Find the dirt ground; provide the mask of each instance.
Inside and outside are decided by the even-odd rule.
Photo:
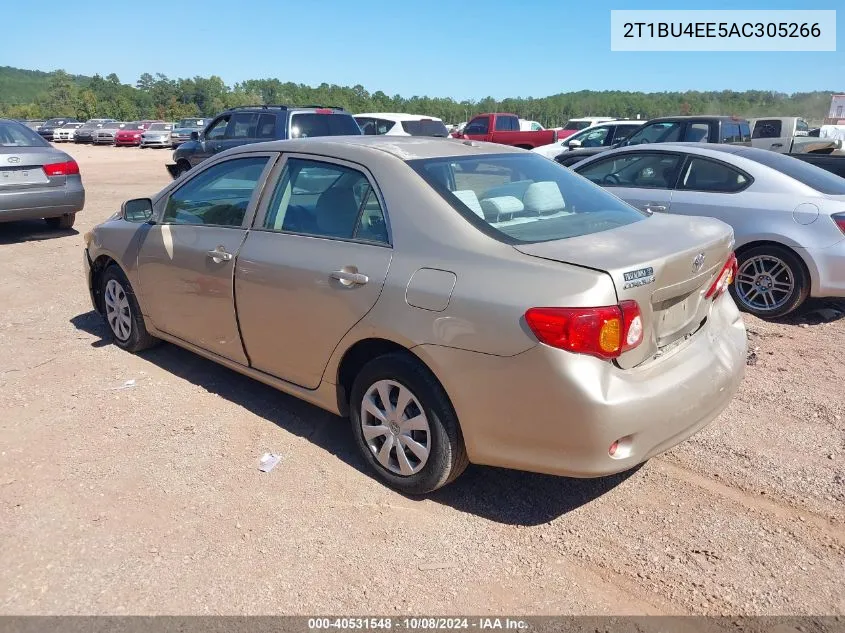
[[[823,322],[810,310],[776,325],[747,317],[752,347],[745,384],[728,410],[702,433],[634,472],[603,480],[572,480],[473,466],[454,484],[422,501],[400,496],[371,479],[354,450],[349,423],[168,344],[135,357],[109,344],[103,323],[91,310],[82,274],[83,232],[112,214],[124,199],[151,194],[168,182],[169,151],[63,145],[80,163],[89,201],[73,232],[51,232],[41,221],[0,226],[0,614],[610,614],[845,614],[845,398],[843,394],[845,317]],[[258,459],[267,449],[282,454],[282,463],[267,475],[258,471]]]

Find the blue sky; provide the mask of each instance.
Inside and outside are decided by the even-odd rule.
[[[758,89],[791,92],[817,90],[845,91],[845,4],[840,0],[817,0],[811,3],[780,0],[749,0],[740,5],[728,1],[688,2],[684,9],[839,9],[837,52],[793,53],[710,53],[610,52],[610,9],[681,9],[677,0],[627,1],[515,0],[347,0],[169,1],[41,0],[37,10],[22,2],[3,3],[4,32],[0,42],[0,65],[43,70],[62,68],[75,74],[116,73],[124,83],[134,83],[142,72],[161,72],[171,77],[220,75],[228,85],[243,79],[271,77],[313,85],[324,82],[345,85],[362,84],[367,90],[404,95],[450,96],[457,99],[516,96],[542,96],[581,89],[663,91],[686,90]]]

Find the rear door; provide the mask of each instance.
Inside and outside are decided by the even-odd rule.
[[[672,204],[673,189],[683,163],[683,157],[680,153],[642,150],[615,153],[574,169],[576,172],[604,188],[631,205],[649,213],[661,213],[668,212]]]
[[[223,357],[245,365],[247,361],[239,334],[234,302],[234,272],[235,262],[253,216],[264,182],[277,155],[273,153],[257,153],[239,156],[202,168],[157,203],[157,223],[150,226],[139,249],[138,268],[143,305],[154,326],[164,332]]]
[[[275,171],[273,196],[268,195],[239,254],[235,282],[240,328],[251,366],[261,371],[310,389],[317,388],[332,353],[345,334],[374,306],[380,294],[392,257],[391,243],[383,202],[373,176],[359,165],[328,158],[291,154]]]

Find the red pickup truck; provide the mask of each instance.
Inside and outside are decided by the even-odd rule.
[[[488,113],[478,115],[471,119],[460,134],[456,135],[457,138],[491,142],[529,149],[556,142],[558,138],[557,130],[520,131],[519,119],[517,115],[506,113]]]

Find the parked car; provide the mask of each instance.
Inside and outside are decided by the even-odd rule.
[[[75,143],[92,143],[95,132],[107,124],[115,121],[114,119],[106,118],[95,118],[87,121],[81,125],[73,139]]]
[[[80,123],[67,123],[61,127],[54,130],[53,137],[53,141],[57,143],[60,142],[70,142],[74,140],[75,132],[84,124]]]
[[[174,149],[182,143],[189,141],[193,132],[199,133],[205,126],[208,122],[208,119],[200,118],[185,118],[176,123],[171,133],[171,145]]]
[[[554,159],[564,166],[570,166],[587,157],[602,153],[616,147],[644,144],[674,142],[726,143],[751,146],[750,126],[746,120],[737,117],[719,116],[679,116],[677,117],[664,117],[650,120],[620,143],[615,143],[609,147],[578,148],[560,155]]]
[[[174,123],[152,123],[148,129],[141,133],[140,148],[156,147],[161,148],[170,148],[172,144],[171,137],[171,133],[174,127]]]
[[[23,124],[7,119],[0,119],[0,222],[34,219],[45,219],[49,225],[55,228],[68,229],[73,226],[76,214],[84,208],[85,194],[78,165],[69,155],[55,148],[40,135]]]
[[[531,150],[552,160],[564,152],[580,148],[607,148],[624,140],[646,122],[642,121],[629,121],[619,120],[608,123],[596,125],[585,129],[555,143],[539,147]]]
[[[814,152],[821,153],[828,153],[840,148],[843,144],[839,139],[823,138],[810,135],[810,128],[807,122],[799,117],[768,117],[770,118],[753,119],[749,122],[752,130],[751,141],[753,147],[789,154]]]
[[[475,116],[456,137],[470,140],[492,142],[526,149],[530,149],[558,141],[558,134],[555,130],[521,131],[517,115],[505,113],[488,113]]]
[[[581,118],[577,118],[569,119],[565,125],[558,130],[558,138],[563,139],[587,128],[603,123],[614,120],[614,117],[583,117]]]
[[[361,130],[352,115],[342,108],[314,106],[263,105],[234,108],[226,111],[214,118],[203,131],[192,133],[192,140],[181,145],[173,152],[173,163],[166,166],[172,177],[176,178],[212,155],[233,147],[275,139],[301,138],[344,135],[361,135]]]
[[[413,136],[450,137],[449,131],[440,118],[400,113],[363,113],[354,116],[363,134],[368,135]]]
[[[117,132],[125,128],[130,123],[115,121],[114,122],[106,123],[100,128],[92,132],[92,139],[91,141],[93,145],[100,145],[104,144],[113,145],[115,140],[115,136]]]
[[[810,164],[766,150],[738,146],[683,143],[620,148],[574,165],[572,169],[593,182],[606,187],[621,199],[646,211],[687,216],[710,216],[730,224],[734,230],[739,271],[732,291],[739,306],[761,318],[781,317],[797,309],[809,297],[845,297],[845,180]]]
[[[49,119],[36,128],[37,133],[47,140],[52,141],[53,139],[54,131],[67,123],[75,123],[79,121],[72,117],[61,117]]]
[[[141,142],[141,135],[155,123],[164,123],[162,121],[143,120],[145,121],[137,121],[126,124],[123,128],[117,130],[114,136],[114,146],[139,146]]]
[[[86,284],[118,347],[135,352],[165,339],[351,420],[355,441],[371,471],[385,483],[407,494],[427,493],[455,479],[469,462],[570,476],[595,477],[627,470],[691,436],[721,412],[738,388],[746,365],[746,335],[740,314],[726,289],[733,275],[732,230],[716,219],[646,215],[542,156],[498,144],[444,142],[438,139],[362,135],[342,139],[314,138],[238,146],[208,159],[149,199],[132,200],[85,237]]]

